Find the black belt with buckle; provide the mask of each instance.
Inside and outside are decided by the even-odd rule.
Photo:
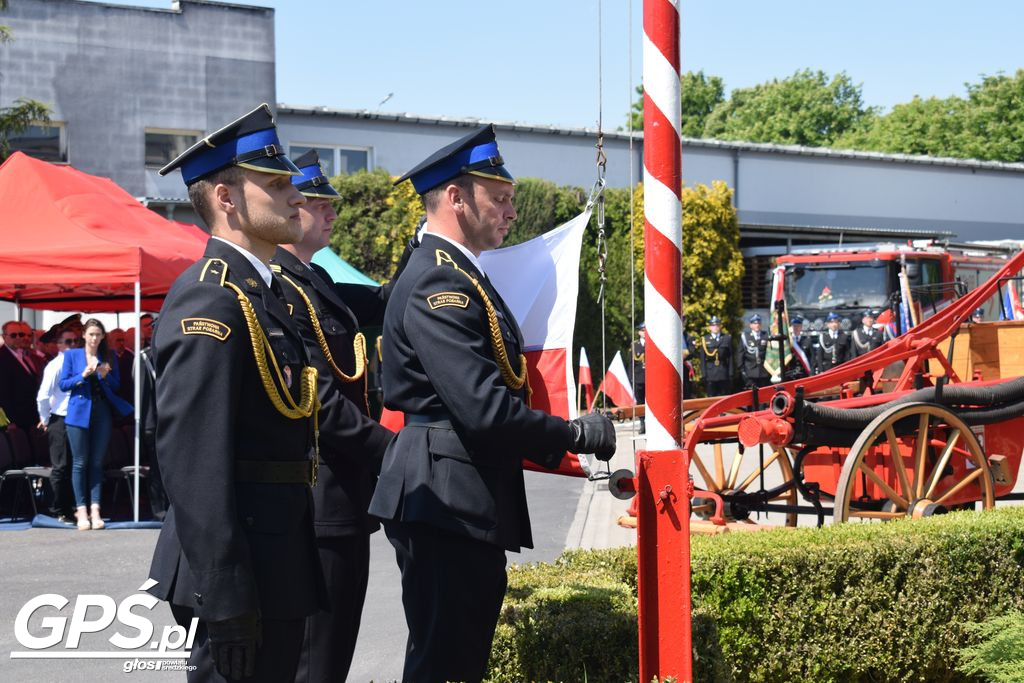
[[[282,461],[266,461],[236,460],[235,465],[235,480],[239,482],[266,484],[313,484],[313,466],[311,460]]]
[[[406,413],[404,417],[406,425],[415,424],[425,424],[451,427],[451,416],[447,411],[440,410],[417,414]]]

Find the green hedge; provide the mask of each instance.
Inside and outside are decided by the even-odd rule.
[[[1024,608],[1024,508],[1002,508],[985,513],[962,512],[916,521],[696,537],[691,545],[696,681],[976,681],[958,670],[957,652],[980,638],[968,625]],[[636,591],[636,550],[568,551],[555,563],[511,568],[509,589],[492,650],[490,680],[633,681],[637,679]]]

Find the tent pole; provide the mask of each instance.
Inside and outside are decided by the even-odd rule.
[[[135,408],[134,415],[134,473],[133,520],[137,523],[139,519],[141,429],[139,408],[141,399],[141,377],[142,369],[140,361],[141,344],[141,281],[136,281],[134,291],[134,305],[136,320],[134,335],[135,360],[134,367],[134,404]]]

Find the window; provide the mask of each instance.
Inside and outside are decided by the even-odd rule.
[[[200,138],[200,133],[196,131],[188,131],[157,129],[145,129],[145,166],[153,168],[161,168],[170,162],[194,144]]]
[[[31,125],[20,134],[9,138],[9,142],[11,151],[21,151],[30,156],[44,161],[58,163],[68,163],[67,137],[65,123],[61,122],[50,122],[45,124]]]
[[[357,171],[370,169],[370,148],[354,148],[327,146],[305,145],[290,144],[289,149],[289,156],[293,160],[310,150],[317,150],[325,175],[331,177],[341,174],[349,174]]]

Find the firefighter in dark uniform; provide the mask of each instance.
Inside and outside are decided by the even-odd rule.
[[[397,181],[410,178],[428,214],[426,230],[392,292],[383,324],[383,384],[386,408],[404,412],[406,425],[387,450],[369,512],[382,519],[402,574],[403,602],[409,634],[402,681],[480,681],[485,673],[493,635],[506,587],[505,551],[533,546],[521,463],[524,457],[547,467],[557,466],[567,450],[608,459],[614,452],[614,429],[606,417],[593,412],[570,422],[530,408],[522,336],[517,323],[477,261],[480,252],[500,246],[516,213],[512,204],[514,184],[496,147],[493,126],[487,125],[440,150]]]
[[[815,365],[817,373],[826,372],[848,360],[850,356],[850,342],[849,335],[844,331],[839,329],[841,317],[836,312],[830,312],[826,318],[826,329],[820,332],[818,342],[817,357]]]
[[[322,267],[312,262],[313,255],[328,244],[336,214],[333,203],[339,196],[322,172],[317,152],[312,150],[293,161],[303,174],[291,179],[307,201],[300,209],[301,241],[279,247],[270,267],[284,279],[284,296],[318,374],[320,467],[318,484],[314,489],[314,528],[331,606],[307,619],[305,640],[296,681],[344,681],[349,671],[359,629],[369,573],[370,535],[379,528],[379,522],[366,513],[383,455],[394,434],[369,417],[367,401],[368,348],[359,328],[382,323],[389,287],[336,284]]]
[[[683,335],[682,357],[683,359],[683,395],[684,399],[694,398],[693,391],[693,384],[694,374],[692,362],[696,352],[696,348],[692,339],[688,334],[684,326]],[[685,316],[683,320],[685,326]]]
[[[850,336],[851,340],[850,354],[851,359],[864,355],[882,346],[885,341],[881,330],[875,328],[874,324],[877,314],[871,310],[865,310],[862,315],[862,325],[853,331]]]
[[[315,483],[317,464],[315,449],[316,376],[268,264],[278,244],[299,239],[298,208],[306,201],[289,180],[299,170],[283,155],[269,107],[265,104],[197,143],[160,171],[163,175],[179,167],[196,211],[213,232],[203,257],[176,280],[165,300],[152,347],[156,370],[156,447],[169,505],[150,568],[153,595],[170,602],[177,623],[188,626],[194,616],[200,620],[189,663],[197,667],[189,681],[293,681],[307,617],[324,605],[326,596],[313,531],[311,485]]]
[[[789,381],[808,377],[813,367],[813,348],[811,337],[803,333],[804,319],[799,316],[794,316],[790,321],[790,340],[793,347],[792,356],[785,370],[785,380]],[[796,353],[798,347],[803,354],[803,359]]]
[[[721,332],[721,319],[717,316],[713,316],[709,322],[709,333],[702,337],[699,349],[702,376],[708,396],[720,396],[732,393],[732,348],[730,335]]]
[[[645,324],[641,322],[637,327],[638,333],[638,339],[634,341],[631,352],[632,356],[631,366],[632,370],[632,382],[635,401],[638,406],[645,404],[645,337],[646,333]],[[640,416],[639,434],[645,434],[645,416]]]
[[[761,316],[755,313],[749,317],[749,329],[741,333],[740,340],[741,363],[740,370],[744,388],[759,387],[767,386],[771,380],[771,376],[764,366],[770,334],[761,330]]]

